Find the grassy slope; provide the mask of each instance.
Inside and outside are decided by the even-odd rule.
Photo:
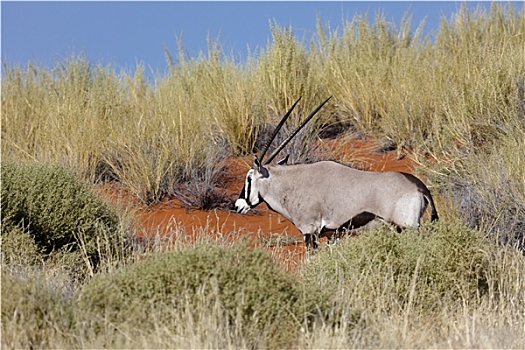
[[[273,41],[242,66],[223,56],[218,45],[212,45],[207,55],[174,62],[168,75],[157,77],[153,85],[145,79],[142,66],[133,73],[117,73],[109,67],[95,66],[76,56],[50,69],[31,65],[26,71],[5,63],[2,81],[2,158],[26,162],[60,163],[76,170],[79,175],[93,181],[117,180],[147,204],[179,191],[187,183],[196,181],[212,188],[219,179],[220,168],[215,165],[227,156],[251,153],[259,143],[260,135],[299,95],[304,97],[292,120],[293,125],[329,94],[335,96],[309,131],[313,134],[320,125],[338,122],[394,142],[400,152],[409,151],[427,173],[432,190],[440,193],[442,221],[456,223],[453,229],[438,225],[438,233],[454,233],[449,243],[454,245],[466,231],[522,246],[525,217],[525,13],[510,13],[505,6],[494,5],[490,13],[461,11],[449,22],[443,21],[434,42],[408,30],[409,22],[397,29],[378,16],[373,26],[363,17],[357,17],[339,32],[328,32],[319,25],[318,33],[310,45],[297,41],[291,28],[272,27]],[[334,312],[304,328],[298,319],[298,347],[523,347],[525,282],[522,254],[481,244],[478,249],[491,263],[484,272],[487,289],[471,299],[461,294],[445,294],[443,304],[429,309],[418,302],[429,292],[418,283],[419,273],[428,273],[428,266],[415,257],[400,283],[396,271],[365,265],[357,273],[345,275],[348,260],[339,261],[341,270],[325,270],[323,259],[334,260],[328,251],[319,252],[319,263],[307,264],[305,276],[319,268],[313,283],[333,283],[336,297],[331,300]],[[99,332],[74,318],[75,301],[83,286],[75,283],[61,264],[27,262],[2,267],[2,344],[11,347],[45,346],[103,347],[110,343],[120,347],[239,347],[254,340],[236,338],[231,328],[218,326],[224,322],[219,304],[199,306],[206,317],[197,323],[192,313],[177,313],[173,318],[189,327],[171,328],[157,321],[155,331],[143,332],[123,324],[119,334]],[[402,258],[409,249],[426,252],[430,249],[417,239],[413,246],[397,246]],[[379,258],[391,259],[391,248],[376,253]],[[369,250],[363,250],[357,257],[368,263]],[[24,305],[17,313],[3,306]],[[462,286],[462,274],[455,281]],[[463,261],[458,257],[451,264]]]

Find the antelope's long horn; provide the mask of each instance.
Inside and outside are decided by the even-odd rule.
[[[297,100],[287,112],[283,117],[279,123],[274,130],[270,138],[264,147],[260,154],[259,158],[261,162],[262,162],[265,155],[270,145],[273,141],[285,122],[288,118],[295,107],[301,99],[301,97],[300,96]]]
[[[264,165],[269,164],[275,157],[291,140],[315,115],[332,97],[331,95],[330,97],[323,102],[304,120],[287,139],[281,143],[281,144],[267,159],[264,163]]]

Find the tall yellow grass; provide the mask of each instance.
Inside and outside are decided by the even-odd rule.
[[[49,68],[31,64],[25,69],[4,62],[2,85],[2,156],[23,161],[51,161],[68,165],[84,176],[96,180],[100,169],[109,168],[117,178],[146,202],[155,202],[167,193],[172,181],[181,181],[206,161],[218,162],[221,158],[205,157],[211,150],[221,148],[233,156],[252,153],[264,125],[274,122],[299,95],[304,98],[290,122],[294,125],[328,95],[335,97],[320,113],[316,125],[326,125],[337,120],[349,123],[360,130],[394,142],[399,150],[412,149],[416,154],[430,156],[439,162],[448,159],[447,167],[454,167],[454,162],[481,148],[499,147],[500,141],[511,137],[522,143],[525,85],[525,15],[509,6],[494,4],[489,12],[471,11],[464,5],[450,20],[443,19],[435,38],[422,35],[422,23],[416,32],[410,32],[410,17],[406,16],[399,29],[378,14],[372,25],[366,16],[358,16],[343,25],[341,30],[327,30],[318,22],[318,33],[309,43],[299,40],[291,28],[270,24],[272,36],[266,47],[248,57],[246,64],[240,64],[224,55],[219,42],[210,42],[208,52],[196,58],[185,57],[181,46],[178,62],[171,61],[169,73],[148,80],[141,65],[133,72],[118,72],[113,68],[94,65],[81,56],[74,56]]]

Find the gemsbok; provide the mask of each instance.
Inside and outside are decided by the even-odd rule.
[[[396,171],[380,172],[362,171],[331,161],[321,161],[310,164],[278,165],[268,165],[274,158],[299,131],[328,101],[331,97],[318,106],[265,161],[264,157],[270,145],[300,99],[297,100],[279,122],[269,140],[261,152],[259,157],[255,156],[253,166],[247,173],[244,186],[235,204],[235,210],[239,213],[244,214],[264,201],[270,209],[282,215],[295,225],[303,234],[307,250],[318,247],[318,238],[324,236],[331,237],[339,234],[343,230],[354,230],[367,224],[373,220],[378,219],[393,225],[399,231],[405,228],[419,228],[420,220],[427,206],[431,205],[431,222],[439,219],[430,191],[423,182],[413,175]]]

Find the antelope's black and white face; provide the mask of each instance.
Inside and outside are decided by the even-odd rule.
[[[242,214],[246,214],[250,209],[254,207],[261,203],[261,198],[259,193],[258,182],[263,176],[260,172],[254,169],[250,169],[247,174],[244,186],[240,193],[239,197],[235,203],[235,209],[238,213]]]

